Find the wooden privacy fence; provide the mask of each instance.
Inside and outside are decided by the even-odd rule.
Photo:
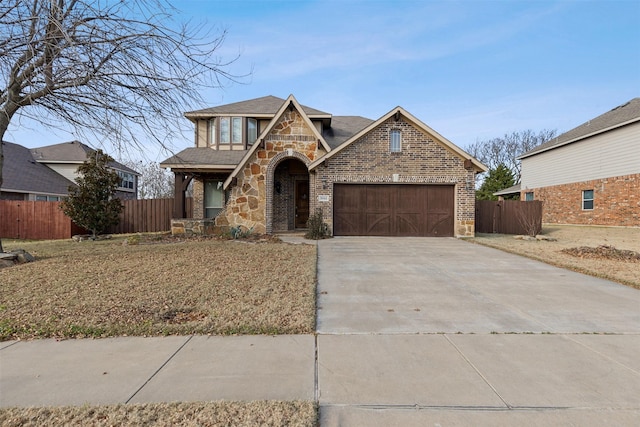
[[[542,228],[542,217],[543,201],[526,201],[504,200],[502,201],[476,201],[475,220],[475,231],[481,233],[520,234],[539,234]]]
[[[118,225],[110,228],[107,232],[113,234],[152,232],[170,231],[171,227],[171,220],[173,216],[174,202],[173,198],[167,199],[153,199],[123,200],[123,204],[124,208],[120,215],[120,221]],[[187,217],[191,217],[193,210],[192,198],[187,198],[185,205]]]
[[[0,237],[16,239],[60,239],[69,238],[74,234],[78,234],[84,232],[81,228],[76,226],[60,209],[60,202],[24,201],[14,201],[0,200]]]
[[[16,201],[0,200],[0,237],[16,239],[66,239],[75,234],[82,234],[87,232],[75,224],[60,210],[60,202],[28,201]],[[143,199],[139,200],[127,200],[123,201],[124,208],[120,216],[120,223],[105,232],[114,234],[127,233],[169,231],[173,210],[173,199]],[[187,198],[186,203],[187,216],[192,216],[193,208],[192,198]]]

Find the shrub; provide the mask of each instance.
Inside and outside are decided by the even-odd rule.
[[[323,217],[321,209],[316,209],[315,213],[310,217],[307,223],[308,230],[305,234],[304,238],[316,240],[327,238],[329,236],[327,224],[323,222]]]

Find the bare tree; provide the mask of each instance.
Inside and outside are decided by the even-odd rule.
[[[488,166],[490,170],[495,170],[502,164],[509,168],[512,172],[514,176],[515,184],[520,183],[521,177],[521,167],[520,162],[517,157],[541,144],[550,140],[556,136],[557,132],[556,130],[543,129],[537,133],[531,130],[527,130],[509,133],[501,137],[485,140],[478,140],[467,148],[467,151],[483,163]]]
[[[174,195],[174,175],[169,171],[160,167],[158,163],[152,162],[147,163],[131,161],[125,161],[122,163],[140,173],[137,186],[138,194],[138,198],[143,199],[172,198]]]
[[[201,105],[200,91],[206,88],[218,88],[229,79],[234,81],[238,78],[227,71],[234,59],[225,62],[215,54],[225,39],[226,31],[212,36],[205,27],[176,23],[172,17],[178,12],[164,0],[1,0],[0,6],[0,142],[14,117],[29,118],[47,127],[57,122],[72,126],[79,132],[89,132],[117,144],[136,146],[140,133],[164,147],[179,133],[183,112]],[[2,182],[3,151],[0,143],[0,186]]]

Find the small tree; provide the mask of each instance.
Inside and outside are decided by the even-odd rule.
[[[107,228],[119,222],[119,215],[123,207],[120,200],[114,196],[118,186],[120,179],[116,171],[107,166],[113,159],[101,150],[96,150],[78,169],[79,176],[75,179],[77,186],[69,186],[69,196],[62,202],[61,207],[64,213],[78,225],[92,232],[93,239]]]
[[[496,192],[509,187],[513,186],[515,182],[513,174],[509,168],[503,164],[499,164],[497,168],[489,170],[488,176],[484,180],[480,188],[476,192],[476,200],[496,200],[499,198],[492,194]]]

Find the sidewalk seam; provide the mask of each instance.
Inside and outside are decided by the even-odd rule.
[[[489,381],[471,361],[455,344],[447,335],[448,334],[443,334],[444,338],[450,343],[463,358],[476,372],[482,379],[493,391],[497,396],[504,404],[508,409],[512,409],[512,406],[508,403],[505,400],[496,389]]]
[[[124,403],[127,404],[153,379],[183,348],[187,345],[194,336],[192,334],[175,352],[171,354],[167,360],[155,371]]]

